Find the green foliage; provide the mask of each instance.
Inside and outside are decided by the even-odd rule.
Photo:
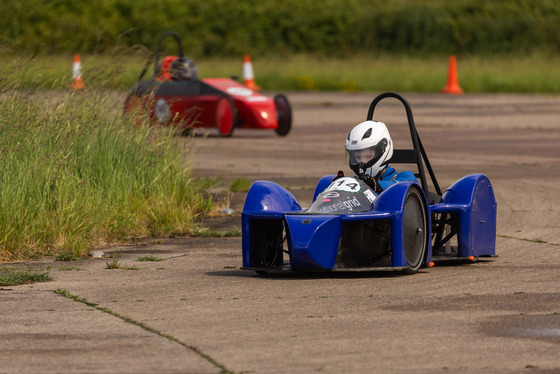
[[[375,0],[366,1],[352,0],[249,0],[239,1],[217,0],[111,0],[83,1],[3,0],[0,31],[15,49],[51,53],[111,53],[118,49],[141,45],[154,50],[160,33],[172,29],[183,37],[187,54],[197,58],[212,56],[237,56],[247,53],[261,55],[283,56],[287,53],[309,53],[330,56],[386,52],[434,54],[466,53],[543,52],[559,53],[560,49],[560,3],[555,0],[397,0],[393,1]],[[176,46],[166,43],[165,48],[171,53],[176,53]]]

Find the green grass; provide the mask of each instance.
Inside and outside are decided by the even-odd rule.
[[[313,58],[309,56],[295,56],[282,61],[265,60],[261,62],[256,58],[253,62],[255,78],[260,86],[272,90],[339,91],[357,92],[371,91],[426,92],[439,92],[446,84],[449,65],[449,56],[439,56],[421,57],[385,54],[377,56],[357,56],[345,59]],[[509,56],[503,55],[490,57],[472,56],[457,56],[457,66],[460,85],[466,93],[485,92],[494,93],[501,92],[536,93],[560,93],[560,71],[557,67],[560,63],[560,56],[532,55],[534,56],[518,55]]]
[[[118,261],[119,260],[114,260],[110,262],[107,262],[106,265],[105,269],[117,269],[121,268],[121,266]]]
[[[236,178],[230,185],[229,190],[232,192],[246,192],[250,189],[251,185],[251,181],[245,178]]]
[[[239,229],[235,228],[225,232],[221,232],[213,229],[203,228],[197,228],[199,229],[195,229],[192,235],[194,236],[201,237],[241,237],[242,233]]]
[[[74,252],[67,250],[62,250],[55,258],[55,260],[60,261],[80,261],[81,259],[81,257],[77,256]]]
[[[156,262],[163,261],[163,259],[155,256],[148,255],[148,256],[139,257],[136,261],[141,262]]]
[[[137,267],[133,266],[124,266],[120,264],[118,259],[116,259],[110,262],[106,262],[106,266],[105,269],[114,269],[133,270],[139,270]]]
[[[31,271],[13,271],[10,270],[6,271],[0,271],[0,286],[12,286],[31,283],[40,282],[46,282],[52,280],[52,279],[48,273],[38,273]]]
[[[191,176],[187,162],[189,150],[171,130],[150,126],[140,116],[122,117],[123,93],[92,88],[84,92],[36,89],[32,91],[6,79],[0,80],[0,167],[2,171],[0,181],[0,261],[31,258],[47,254],[61,253],[63,257],[82,256],[87,249],[102,243],[121,242],[136,237],[189,234],[197,217],[212,208],[212,201],[203,195],[205,182],[200,183]],[[0,67],[0,78],[7,75],[6,67]]]
[[[281,58],[252,56],[253,68],[257,84],[264,90],[283,91],[346,91],[351,92],[372,91],[425,92],[438,92],[446,85],[449,63],[449,55],[422,56],[389,54],[358,55],[341,58],[330,58],[307,55],[292,55]],[[484,56],[468,55],[457,55],[457,64],[460,85],[466,93],[498,93],[560,93],[560,55],[537,53],[532,55],[520,54]],[[16,59],[0,56],[0,64],[4,65],[3,83],[37,89],[56,89],[67,88],[71,82],[72,66],[72,55],[28,58],[20,57]],[[83,79],[88,87],[127,90],[135,83],[145,63],[146,50],[132,55],[82,56],[82,67]],[[196,61],[201,77],[229,77],[233,75],[242,76],[242,56],[235,58],[205,59]],[[148,71],[146,78],[151,75],[153,65]]]
[[[223,234],[224,237],[241,237],[242,235],[242,234],[241,230],[237,229],[233,229],[229,231],[228,231]]]

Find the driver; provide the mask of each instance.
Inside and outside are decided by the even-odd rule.
[[[184,57],[179,57],[172,62],[170,68],[170,75],[173,80],[183,80],[194,79],[192,80],[198,79],[198,70],[194,63],[191,59]]]
[[[393,155],[393,144],[388,129],[384,123],[370,120],[361,123],[355,126],[348,135],[345,146],[348,153],[350,167],[357,177],[363,180],[376,192],[380,192],[392,185],[401,181],[417,181],[413,172],[409,171],[398,172],[387,164]],[[336,178],[344,176],[340,170]]]

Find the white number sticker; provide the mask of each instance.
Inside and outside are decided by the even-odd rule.
[[[349,177],[344,177],[334,181],[325,191],[340,191],[355,192],[359,192],[361,188],[360,183],[356,179]]]

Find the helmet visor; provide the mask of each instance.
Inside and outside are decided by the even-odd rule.
[[[385,150],[387,143],[387,139],[382,139],[379,143],[374,146],[363,149],[357,150],[348,150],[349,162],[349,166],[361,164],[367,167],[374,165],[380,158],[383,154]]]

